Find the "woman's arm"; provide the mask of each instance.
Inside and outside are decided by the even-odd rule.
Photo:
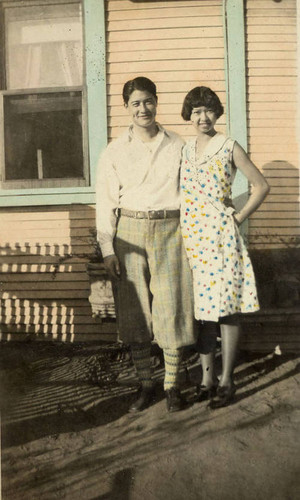
[[[233,152],[233,160],[235,165],[247,178],[251,186],[251,193],[249,199],[240,211],[234,214],[235,219],[239,225],[252,214],[261,204],[267,195],[270,189],[269,185],[264,177],[258,169],[249,158],[243,148],[239,144],[235,142]]]

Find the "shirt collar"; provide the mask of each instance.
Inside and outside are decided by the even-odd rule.
[[[131,124],[125,133],[127,138],[128,142],[130,142],[134,139],[133,128],[133,124]],[[170,136],[167,130],[157,122],[156,123],[156,124],[159,130],[159,132],[163,132],[167,137],[171,137]]]

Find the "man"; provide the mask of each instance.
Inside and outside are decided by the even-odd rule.
[[[116,282],[117,294],[116,301],[120,340],[130,345],[134,364],[141,383],[141,394],[130,408],[131,412],[142,410],[150,405],[154,391],[151,377],[150,354],[152,336],[163,350],[165,363],[164,389],[166,393],[168,412],[182,410],[183,402],[178,386],[181,347],[195,343],[191,273],[183,246],[179,220],[179,175],[182,140],[177,134],[166,130],[156,122],[157,98],[155,83],[144,77],[138,77],[125,83],[123,90],[123,99],[133,123],[122,136],[111,142],[101,156],[98,167],[97,188],[97,235],[104,259],[104,265],[109,275]]]

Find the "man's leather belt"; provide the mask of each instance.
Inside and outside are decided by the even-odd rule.
[[[180,211],[179,209],[175,210],[159,210],[141,211],[137,211],[129,210],[121,208],[122,209],[118,209],[118,214],[124,216],[139,219],[147,219],[152,220],[156,219],[179,218],[180,216]]]

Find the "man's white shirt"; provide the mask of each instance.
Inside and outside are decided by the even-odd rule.
[[[97,236],[104,257],[114,253],[113,240],[116,230],[117,217],[116,210],[122,208],[136,211],[165,210],[180,209],[180,196],[179,181],[181,152],[184,142],[180,136],[173,132],[165,129],[158,124],[159,131],[154,141],[144,142],[134,134],[132,125],[117,139],[111,142],[100,156],[97,172],[96,203],[96,218]]]

